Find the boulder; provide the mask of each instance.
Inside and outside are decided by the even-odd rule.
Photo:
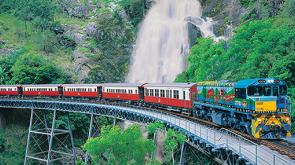
[[[83,18],[87,18],[89,15],[91,8],[87,5],[89,4],[88,1],[84,3],[82,1],[76,0],[61,0],[57,2],[59,3],[59,4],[63,10],[65,12],[69,15],[74,17]]]
[[[84,32],[79,25],[65,25],[64,28],[65,31],[63,35],[64,35],[65,38],[69,38],[73,40],[76,44],[77,45],[78,45],[84,42],[86,38],[86,36]]]
[[[76,78],[78,82],[83,82],[83,80],[87,77],[89,72],[90,72],[90,67],[86,64],[88,64],[89,60],[85,55],[84,53],[76,49],[73,53],[74,62],[73,67],[74,65],[74,73],[75,73],[77,77]]]
[[[76,44],[80,44],[84,42],[86,37],[85,36],[84,34],[79,33],[75,33],[74,35],[73,33],[73,38]]]
[[[96,26],[95,22],[90,22],[85,28],[85,33],[89,36],[93,36],[95,34],[97,26]]]

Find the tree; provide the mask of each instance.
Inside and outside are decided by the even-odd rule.
[[[14,84],[41,84],[60,83],[64,83],[69,81],[69,77],[59,69],[51,62],[47,60],[44,56],[40,55],[32,54],[25,54],[21,56],[20,56],[14,64],[11,69],[12,76],[11,83]]]
[[[177,148],[185,142],[186,138],[186,136],[179,132],[175,131],[172,129],[168,129],[165,141],[164,142],[164,150],[166,161],[167,162],[171,162],[171,159],[173,165],[175,164],[175,160],[174,156],[176,148]]]
[[[22,49],[0,58],[0,84],[8,84],[10,81],[12,77],[11,69],[12,67],[19,57],[20,56],[25,53],[25,49]]]
[[[105,160],[109,164],[144,164],[145,156],[153,152],[155,148],[151,140],[145,139],[143,136],[139,125],[133,125],[125,130],[123,130],[117,126],[112,127],[110,126],[106,126],[101,129],[101,133],[99,137],[95,138],[89,139],[84,146],[84,149],[91,155],[93,159],[95,164],[102,164]]]

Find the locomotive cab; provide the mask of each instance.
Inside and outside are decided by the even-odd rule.
[[[235,97],[241,100],[241,106],[252,111],[252,117],[251,123],[252,135],[257,138],[274,139],[279,139],[291,135],[290,128],[291,130],[291,120],[290,115],[291,107],[290,105],[291,103],[287,95],[287,84],[283,81],[278,79],[270,78],[264,79],[257,79],[243,80],[235,84]]]

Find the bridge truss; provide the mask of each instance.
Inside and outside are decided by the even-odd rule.
[[[295,164],[295,161],[285,156],[254,143],[225,130],[216,130],[174,115],[146,108],[130,107],[126,104],[119,106],[117,104],[111,105],[100,104],[85,102],[74,102],[63,100],[33,100],[11,99],[0,99],[0,107],[4,108],[8,108],[31,109],[31,117],[30,128],[28,138],[26,160],[31,157],[30,147],[32,137],[36,133],[34,123],[34,119],[37,114],[35,110],[45,110],[50,111],[53,115],[51,125],[43,127],[43,130],[45,130],[48,141],[48,146],[47,157],[43,158],[45,163],[48,164],[58,158],[51,156],[56,153],[53,149],[52,143],[57,132],[60,131],[69,136],[63,140],[67,140],[69,144],[73,144],[71,132],[69,129],[59,130],[55,129],[53,124],[56,117],[56,111],[83,113],[91,115],[90,129],[89,137],[91,137],[93,115],[99,115],[126,120],[134,121],[143,123],[160,121],[166,124],[166,126],[176,129],[186,134],[188,138],[187,143],[203,152],[212,156],[221,163],[230,164],[248,164],[287,165]],[[61,154],[61,158],[70,159],[74,160],[75,152],[74,154],[73,145],[66,145],[69,146],[65,152],[57,152]]]

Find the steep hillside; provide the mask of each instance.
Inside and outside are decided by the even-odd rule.
[[[17,66],[12,63],[3,65],[12,61],[17,62],[23,56],[28,54],[36,56],[55,66],[65,78],[62,82],[89,82],[122,81],[127,71],[130,53],[133,45],[138,25],[147,9],[148,5],[145,1],[138,0],[117,2],[104,0],[95,1],[91,0],[82,1],[78,0],[63,0],[57,1],[35,0],[1,0],[0,5],[0,56],[2,63],[0,70],[0,76],[3,81],[0,83],[51,83],[55,81],[18,81],[12,68]],[[30,68],[32,65],[25,64]],[[18,56],[11,56],[18,53]]]

